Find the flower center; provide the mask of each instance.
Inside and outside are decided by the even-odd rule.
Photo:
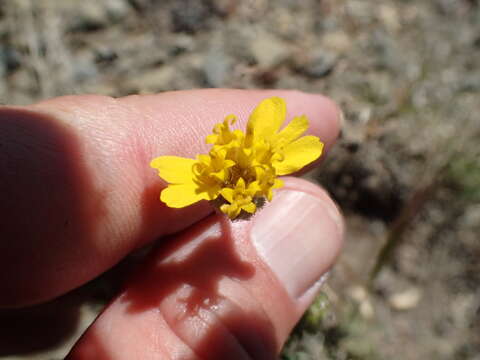
[[[254,169],[250,167],[246,168],[240,166],[237,164],[232,167],[228,169],[228,175],[225,182],[224,181],[224,186],[234,188],[240,178],[244,180],[247,185],[252,182],[256,180],[256,175]]]

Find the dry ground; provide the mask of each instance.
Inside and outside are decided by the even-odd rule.
[[[348,229],[346,249],[320,298],[296,330],[284,351],[283,359],[437,359],[480,360],[480,231],[480,148],[480,3],[475,0],[244,0],[104,0],[3,0],[0,4],[0,103],[24,104],[60,94],[95,93],[117,96],[197,87],[292,88],[328,94],[342,106],[346,116],[341,139],[322,168],[309,176],[328,188],[346,213]],[[118,272],[112,272],[49,307],[49,311],[30,310],[0,313],[2,323],[8,325],[10,335],[0,340],[0,359],[59,359],[114,291]],[[56,324],[59,333],[43,336],[45,323]],[[375,263],[379,264],[378,276],[370,278]]]

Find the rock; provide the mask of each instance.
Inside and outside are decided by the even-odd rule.
[[[351,46],[351,41],[349,36],[345,32],[341,31],[332,32],[325,34],[322,38],[322,43],[324,47],[333,51],[337,53],[342,54],[350,50]]]
[[[178,34],[172,38],[172,43],[168,45],[169,49],[168,51],[170,56],[177,56],[183,54],[187,52],[192,52],[195,48],[195,42],[194,38],[190,35],[184,34]]]
[[[95,31],[105,27],[108,25],[108,20],[105,8],[100,2],[89,1],[85,1],[78,7],[77,11],[76,16],[70,19],[69,26],[70,31],[79,31],[86,32]]]
[[[98,76],[98,71],[97,67],[95,63],[95,53],[85,50],[78,53],[73,59],[72,66],[73,64],[73,75],[74,81],[80,83]]]
[[[368,293],[364,286],[355,285],[347,289],[347,291],[351,298],[358,302],[360,302],[365,301],[368,297]]]
[[[174,6],[171,11],[172,22],[173,28],[175,32],[182,32],[193,33],[206,28],[206,24],[208,19],[211,14],[210,10],[204,2],[193,0],[183,0],[179,1],[176,1]]]
[[[217,13],[221,16],[228,16],[234,12],[237,5],[236,0],[211,0],[213,8],[214,8]]]
[[[388,300],[393,309],[402,311],[403,310],[408,310],[416,307],[421,299],[421,291],[417,288],[413,287],[402,292],[391,295]]]
[[[266,69],[276,66],[288,59],[290,52],[286,44],[264,30],[257,30],[250,44],[250,50],[252,55],[260,67]]]
[[[399,30],[401,25],[400,22],[398,12],[395,7],[385,4],[380,4],[377,9],[377,16],[379,19],[385,26],[389,31],[395,32]]]
[[[350,0],[346,2],[345,8],[347,13],[352,20],[354,22],[360,25],[367,26],[371,23],[374,16],[374,6],[372,2],[361,0]]]
[[[16,50],[16,49],[8,45],[4,45],[0,44],[0,65],[3,70],[2,71],[6,74],[15,71],[21,64],[21,59],[20,55]]]
[[[170,85],[175,78],[175,68],[172,66],[167,66],[165,65],[160,67],[149,70],[137,76],[132,76],[130,80],[127,84],[127,87],[132,91],[142,93],[150,93],[159,91],[169,89]]]
[[[361,286],[355,285],[347,290],[350,296],[354,301],[358,303],[360,313],[364,319],[369,319],[373,318],[374,314],[374,309],[369,297],[367,290]]]
[[[476,72],[478,73],[473,73],[466,77],[461,80],[459,85],[458,87],[460,92],[469,92],[476,93],[480,92],[480,72]]]
[[[66,7],[70,6],[76,15],[69,20],[69,30],[72,31],[93,32],[107,27],[110,23],[122,21],[129,13],[130,8],[124,0],[107,0],[103,1],[87,0],[83,0],[82,2],[71,4],[65,4]],[[76,7],[75,4],[79,4]]]
[[[220,48],[212,48],[207,55],[205,59],[204,68],[205,78],[208,84],[213,87],[221,87],[225,85],[230,74],[232,69],[232,59]]]
[[[101,46],[96,49],[95,50],[95,61],[96,63],[105,64],[110,64],[114,62],[114,61],[118,59],[118,55],[115,51],[115,50],[109,47],[103,46]]]
[[[338,60],[337,54],[329,51],[321,49],[316,51],[312,54],[311,59],[306,65],[303,71],[306,75],[315,78],[321,78],[326,76],[330,74],[334,68]]]
[[[131,10],[131,7],[128,5],[127,0],[105,0],[103,1],[106,13],[109,19],[115,22],[121,21],[127,17]]]
[[[461,218],[461,225],[465,228],[469,228],[474,229],[478,227],[480,227],[480,204],[473,204],[466,208],[465,212]]]
[[[36,80],[31,71],[24,67],[20,68],[11,75],[11,83],[15,84],[15,88],[19,89],[26,93],[30,92],[37,88]]]

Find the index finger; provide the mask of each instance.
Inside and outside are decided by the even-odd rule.
[[[130,251],[160,236],[182,230],[210,213],[209,204],[199,203],[184,209],[168,209],[158,199],[159,192],[164,185],[148,165],[153,156],[168,155],[191,157],[209,150],[203,140],[214,124],[222,121],[225,116],[232,113],[238,116],[240,127],[244,128],[249,113],[262,99],[273,96],[283,97],[287,103],[289,120],[294,115],[306,114],[311,120],[310,133],[318,136],[329,148],[337,137],[339,112],[335,104],[323,96],[286,91],[197,90],[117,99],[100,96],[71,96],[54,99],[27,107],[4,107],[0,109],[0,142],[3,146],[0,155],[0,190],[3,195],[0,210],[2,237],[0,244],[0,306],[18,306],[50,299],[88,281],[116,263]]]

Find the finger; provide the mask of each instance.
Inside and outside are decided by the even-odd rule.
[[[230,222],[223,217],[213,216],[171,239],[170,247],[157,250],[129,281],[124,290],[106,309],[72,350],[68,360],[95,359],[99,360],[144,359],[246,359],[275,359],[290,331],[312,300],[319,289],[322,276],[331,266],[341,247],[343,228],[341,216],[333,203],[323,191],[304,180],[288,178],[284,189],[280,190],[276,198],[249,221]]]
[[[111,266],[133,249],[159,236],[179,231],[207,215],[212,210],[205,202],[180,210],[166,208],[158,199],[160,190],[164,185],[149,165],[152,158],[162,155],[192,156],[207,151],[204,139],[215,123],[221,121],[229,113],[236,113],[243,128],[249,113],[261,99],[275,95],[285,98],[292,114],[304,113],[312,119],[311,131],[319,136],[328,144],[332,143],[338,131],[338,110],[332,102],[322,96],[282,91],[255,92],[231,90],[208,90],[168,93],[157,95],[128,97],[120,100],[98,96],[72,96],[55,99],[24,108],[1,108],[0,113],[0,190],[2,194],[0,205],[1,230],[0,255],[0,305],[22,305],[48,299],[65,292],[91,279]]]

